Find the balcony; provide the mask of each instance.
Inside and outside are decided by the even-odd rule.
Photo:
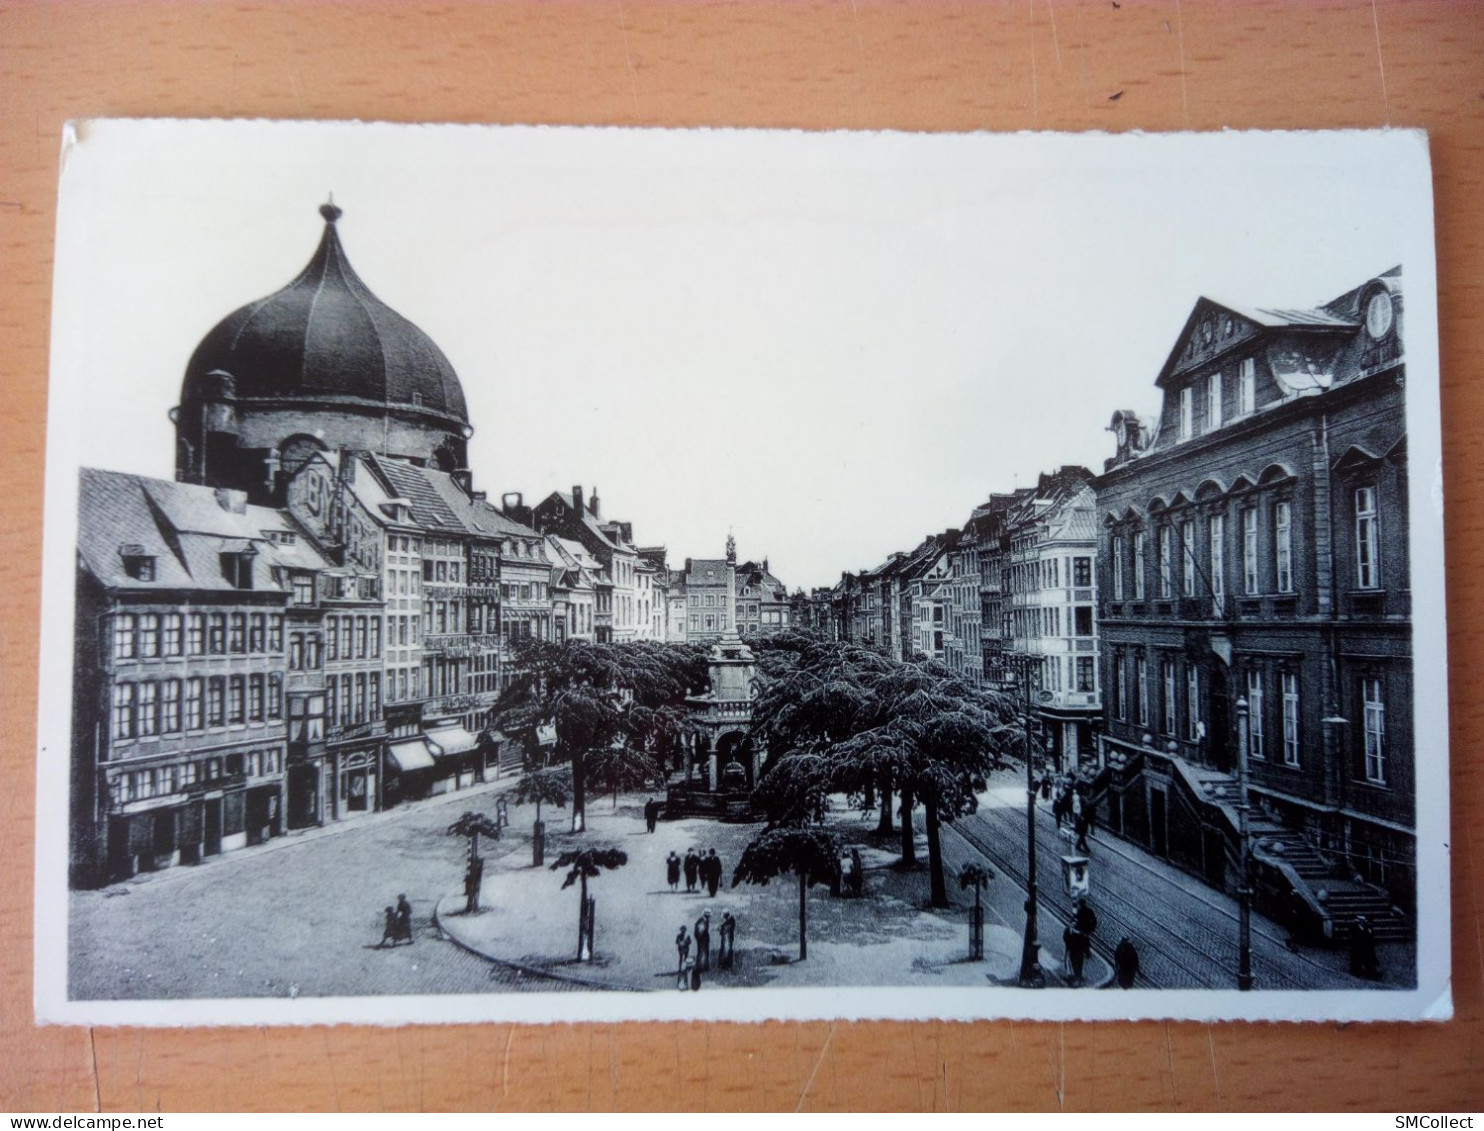
[[[475,656],[498,647],[500,638],[495,635],[445,634],[426,635],[421,642],[425,654],[455,658],[466,658]]]

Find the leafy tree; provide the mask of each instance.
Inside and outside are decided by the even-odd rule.
[[[512,666],[517,673],[495,704],[497,725],[508,734],[519,734],[534,745],[547,727],[554,736],[553,755],[570,766],[572,782],[572,832],[584,831],[586,790],[590,762],[604,759],[615,746],[646,751],[657,739],[641,725],[629,725],[629,712],[637,707],[652,712],[683,709],[686,697],[704,688],[706,679],[704,654],[699,648],[650,642],[612,643],[569,641],[563,644],[524,640],[518,643]]]
[[[563,891],[575,882],[580,884],[578,959],[583,962],[592,959],[594,924],[588,917],[588,880],[597,877],[604,870],[612,871],[627,864],[627,854],[618,849],[610,847],[602,848],[591,847],[584,849],[565,852],[549,867],[554,871],[564,867],[570,869],[561,886]]]
[[[501,834],[499,826],[488,816],[472,811],[467,811],[446,829],[448,835],[465,837],[469,842],[468,853],[471,859],[478,856],[479,837],[483,835],[492,839],[499,839]]]
[[[746,847],[734,871],[732,887],[744,882],[766,886],[772,879],[791,874],[797,878],[799,901],[799,960],[807,960],[807,888],[819,884],[832,884],[839,872],[839,847],[834,835],[818,827],[778,827],[765,830]]]
[[[895,789],[901,801],[901,854],[904,865],[915,864],[914,807],[922,805],[927,826],[931,903],[942,907],[948,904],[941,849],[941,825],[974,811],[988,771],[1021,742],[1010,699],[971,686],[942,664],[896,662],[870,650],[831,642],[813,642],[798,649],[796,663],[788,667],[759,695],[756,726],[779,757],[756,789],[754,799],[775,824],[822,821],[829,794],[842,793],[865,806],[874,793],[880,796],[883,828],[890,829],[891,789]]]

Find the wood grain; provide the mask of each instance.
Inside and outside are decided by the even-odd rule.
[[[52,1111],[363,1109],[1144,1109],[1477,1110],[1484,1099],[1484,965],[1479,902],[1484,886],[1484,787],[1481,783],[1484,594],[1472,553],[1483,545],[1484,301],[1484,21],[1471,3],[1074,3],[713,3],[409,4],[0,4],[0,416],[6,484],[0,529],[5,741],[1,748],[0,1109]],[[1437,196],[1452,671],[1455,1021],[1447,1026],[918,1024],[483,1026],[359,1029],[157,1031],[32,1028],[31,993],[35,671],[50,274],[60,129],[67,118],[95,116],[258,117],[932,130],[1088,130],[1418,126],[1431,130]]]

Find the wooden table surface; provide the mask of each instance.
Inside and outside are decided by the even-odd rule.
[[[0,754],[0,1110],[49,1112],[295,1109],[1123,1109],[1454,1110],[1484,1107],[1484,958],[1479,905],[1484,886],[1484,716],[1473,698],[1484,686],[1484,601],[1470,547],[1484,540],[1484,470],[1476,463],[1484,419],[1484,173],[1484,8],[1472,3],[1312,2],[1229,3],[1047,0],[922,3],[719,3],[403,4],[0,3],[0,426],[5,473],[0,528],[0,704],[8,735]],[[629,1025],[167,1030],[33,1028],[31,996],[35,669],[51,256],[60,128],[69,117],[155,116],[931,130],[1149,130],[1411,126],[1429,129],[1436,184],[1452,673],[1455,1021],[1445,1025],[957,1024]]]

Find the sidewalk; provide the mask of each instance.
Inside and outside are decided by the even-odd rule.
[[[570,810],[543,811],[547,824],[546,868],[531,868],[531,830],[535,807],[510,807],[511,825],[500,842],[486,845],[480,913],[465,916],[462,890],[438,900],[437,923],[456,943],[496,963],[601,988],[629,990],[674,990],[678,960],[674,939],[682,924],[690,931],[705,911],[711,911],[712,965],[702,984],[728,986],[1013,985],[1019,970],[1024,891],[999,878],[985,892],[985,962],[968,962],[968,913],[973,893],[960,890],[956,876],[973,851],[951,834],[942,838],[952,909],[927,911],[926,836],[918,835],[919,868],[905,871],[896,867],[898,837],[878,846],[874,820],[840,808],[829,822],[846,848],[859,847],[866,868],[865,899],[832,898],[825,886],[811,888],[807,900],[808,960],[798,961],[798,886],[790,876],[759,886],[728,887],[737,859],[761,826],[729,824],[700,819],[660,822],[655,834],[646,833],[641,815],[645,795],[622,795],[615,810],[607,797],[589,801],[586,834],[569,835]],[[577,962],[578,886],[561,889],[565,871],[548,867],[568,846],[614,846],[628,854],[628,865],[589,880],[589,895],[597,901],[594,960]],[[670,891],[664,861],[671,850],[683,857],[689,849],[716,849],[724,864],[723,885],[713,900],[703,892]],[[723,911],[737,918],[736,963],[729,973],[714,969]],[[1061,984],[1061,923],[1044,922],[1043,959],[1052,985]],[[1108,979],[1107,965],[1093,955],[1084,974],[1090,987]]]

